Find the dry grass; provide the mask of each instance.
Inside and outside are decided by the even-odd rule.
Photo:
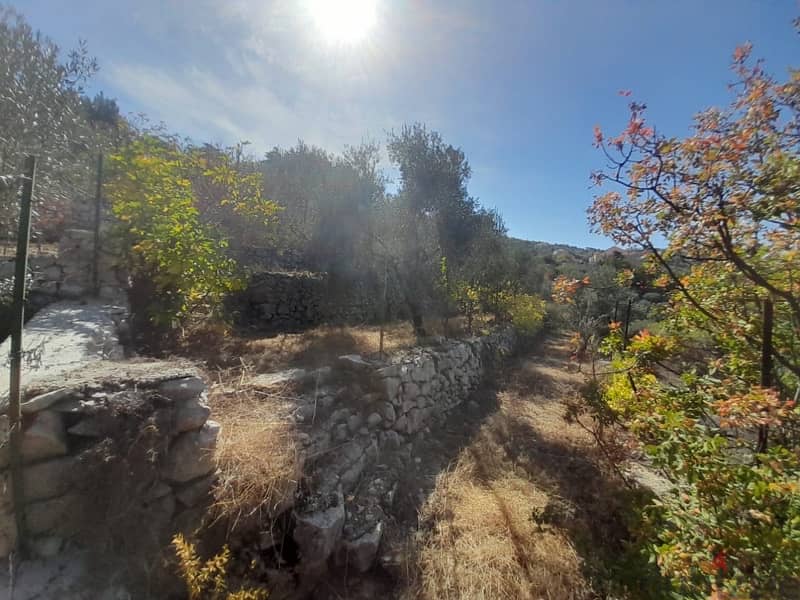
[[[245,365],[253,372],[263,373],[299,366],[313,368],[328,365],[339,356],[345,354],[359,354],[365,356],[374,356],[379,353],[381,327],[377,325],[365,325],[343,326],[323,325],[298,333],[286,333],[268,337],[243,334],[235,331],[219,323],[203,323],[187,329],[175,348],[170,349],[170,353],[202,360],[210,369],[227,368]],[[384,325],[383,353],[389,354],[416,346],[417,342],[410,323],[402,321]],[[462,318],[449,320],[446,335],[457,337],[466,334],[466,321]],[[442,322],[436,318],[425,321],[426,331],[431,335],[444,335]],[[485,327],[488,319],[476,319],[475,330]]]
[[[417,553],[417,566],[420,576],[415,595],[422,598],[451,599],[487,599],[568,598],[586,597],[580,569],[580,559],[566,536],[561,531],[541,529],[531,516],[535,511],[543,509],[547,500],[546,494],[529,481],[510,472],[497,479],[481,483],[480,468],[471,456],[465,454],[452,470],[440,476],[436,490],[423,509],[422,519],[432,522],[432,529],[424,535]]]
[[[593,583],[588,577],[586,546],[616,552],[616,542],[628,533],[620,519],[619,482],[601,468],[598,451],[586,430],[564,421],[565,401],[573,397],[581,376],[565,369],[566,353],[559,343],[550,342],[534,358],[523,360],[507,373],[497,397],[498,410],[486,419],[468,445],[461,450],[452,468],[438,476],[435,487],[420,511],[420,531],[410,552],[408,569],[411,582],[405,598],[438,599],[581,599],[594,597]]]
[[[214,417],[222,426],[217,445],[216,458],[219,471],[219,479],[214,491],[214,510],[217,516],[227,519],[231,528],[256,520],[275,516],[295,492],[302,467],[293,427],[287,418],[288,404],[280,399],[265,397],[249,390],[223,391],[217,385],[210,398]]]

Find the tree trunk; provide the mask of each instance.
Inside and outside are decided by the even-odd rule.
[[[773,304],[770,297],[764,300],[763,309],[762,351],[761,360],[761,387],[768,388],[772,387],[773,355],[772,335],[773,331]],[[758,432],[758,440],[756,450],[757,453],[762,453],[766,451],[768,446],[768,439],[769,431],[767,425],[760,425]]]

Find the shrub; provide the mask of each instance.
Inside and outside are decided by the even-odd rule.
[[[193,544],[188,541],[179,533],[173,539],[173,546],[177,556],[179,573],[186,587],[187,595],[189,600],[266,600],[269,595],[267,590],[242,588],[235,592],[230,592],[227,577],[227,567],[230,560],[230,551],[227,546],[219,553],[204,562],[199,557]]]
[[[626,347],[616,323],[600,349],[612,357],[610,376],[600,384],[598,392],[585,395],[593,405],[600,399],[616,418],[637,435],[654,464],[673,484],[671,491],[655,501],[648,512],[652,536],[649,547],[663,573],[669,576],[684,598],[706,598],[710,591],[742,597],[782,598],[800,568],[800,457],[791,442],[791,433],[800,427],[800,412],[793,401],[784,401],[774,389],[765,389],[728,378],[719,378],[713,368],[701,376],[688,371],[679,382],[665,382],[656,377],[659,368],[680,347],[673,338],[641,332]],[[763,452],[753,445],[754,434],[761,426],[776,431],[772,446]]]
[[[501,298],[499,304],[503,312],[521,334],[528,336],[534,335],[541,329],[546,312],[546,303],[539,297],[531,294],[517,293],[504,293]]]
[[[114,215],[118,218],[132,276],[144,289],[144,310],[154,325],[170,325],[201,309],[214,312],[220,308],[224,296],[241,285],[235,263],[225,256],[226,243],[216,237],[211,229],[201,223],[191,180],[193,166],[189,157],[173,144],[156,137],[144,136],[111,157],[112,177],[106,189]]]

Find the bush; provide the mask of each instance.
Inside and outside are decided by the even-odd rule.
[[[685,598],[707,598],[709,593],[731,594],[737,598],[785,598],[786,586],[796,584],[800,561],[800,458],[789,436],[800,427],[800,412],[793,401],[784,401],[776,391],[717,377],[713,368],[706,374],[685,373],[680,384],[668,384],[657,377],[658,369],[681,348],[674,338],[642,331],[626,345],[616,323],[600,349],[611,357],[611,373],[594,391],[587,387],[585,398],[599,413],[614,416],[637,436],[656,467],[674,484],[671,490],[654,502],[648,514],[651,533],[650,549],[662,572],[672,579],[674,587]],[[758,427],[767,427],[776,432],[772,447],[762,452],[753,444]]]
[[[167,141],[148,135],[134,142],[112,157],[112,179],[105,190],[112,203],[112,211],[119,221],[134,285],[142,290],[132,301],[138,299],[145,305],[140,307],[154,325],[170,325],[201,309],[212,313],[220,310],[225,294],[241,286],[235,263],[225,256],[226,243],[215,236],[213,231],[201,223],[191,180],[193,166],[188,156]]]
[[[182,535],[178,534],[173,539],[173,546],[177,556],[179,573],[186,587],[188,600],[267,600],[269,593],[265,590],[242,588],[235,592],[229,591],[229,585],[227,579],[227,567],[230,560],[230,551],[226,545],[222,551],[203,563],[197,553],[194,545],[187,541]]]
[[[535,295],[520,293],[504,293],[501,298],[499,304],[502,311],[522,335],[531,336],[537,333],[542,327],[546,311],[546,305],[545,301]]]

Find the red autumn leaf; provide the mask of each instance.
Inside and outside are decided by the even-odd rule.
[[[712,561],[713,565],[719,570],[723,573],[727,573],[727,563],[726,556],[724,550],[719,550],[721,551],[717,552]]]

